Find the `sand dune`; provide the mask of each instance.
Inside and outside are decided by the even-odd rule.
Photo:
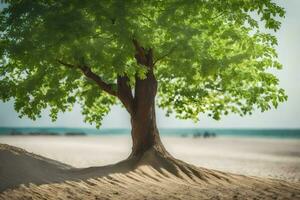
[[[210,139],[201,139],[170,137],[166,136],[161,138],[165,146],[170,153],[175,157],[186,162],[194,165],[226,172],[267,178],[280,179],[295,182],[300,182],[300,140],[280,139],[250,138],[223,138],[219,137]],[[118,162],[127,158],[131,150],[131,138],[127,135],[123,136],[96,136],[80,137],[82,136],[70,137],[42,136],[26,136],[0,137],[0,142],[21,148],[39,155],[59,161],[78,168],[86,168],[92,166],[104,166]]]
[[[238,175],[200,168],[197,168],[191,165],[177,165],[172,163],[159,155],[152,149],[147,152],[143,157],[138,160],[126,160],[115,164],[102,167],[80,168],[76,168],[27,152],[22,149],[6,145],[0,145],[1,168],[0,173],[0,187],[2,191],[0,195],[0,199],[83,199],[256,199],[295,199],[300,198],[300,184],[277,180],[267,179]],[[182,162],[175,160],[173,163]]]

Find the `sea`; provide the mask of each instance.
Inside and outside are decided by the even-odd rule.
[[[224,128],[185,128],[163,128],[159,129],[161,136],[187,137],[201,137],[205,135],[209,137],[248,137],[271,138],[277,138],[300,139],[300,129],[256,129],[248,128],[250,129]],[[0,127],[0,136],[11,135],[53,135],[64,136],[62,135],[70,136],[81,135],[90,136],[119,135],[130,135],[130,129],[122,128],[102,128],[98,129],[90,128],[75,128],[53,127],[14,127]]]

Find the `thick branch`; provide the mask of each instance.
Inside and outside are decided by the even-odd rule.
[[[86,66],[80,66],[81,71],[85,74],[85,76],[95,81],[100,88],[106,92],[114,96],[117,96],[117,92],[113,90],[113,84],[108,84],[105,82],[97,75],[93,72],[92,72],[90,68]]]
[[[146,67],[147,63],[147,60],[145,52],[145,49],[142,47],[140,45],[137,40],[133,39],[132,41],[136,50],[135,58],[136,58],[138,64],[145,65]]]
[[[145,57],[144,50],[144,48],[140,46],[140,45],[136,39],[133,39],[132,41],[136,50],[136,52],[140,54],[140,55]]]
[[[146,49],[140,45],[138,41],[135,39],[132,40],[134,46],[136,50],[135,58],[136,58],[137,63],[145,66],[152,70],[153,66],[154,66],[153,61],[153,52],[151,48],[147,49]]]
[[[103,81],[98,75],[93,72],[92,71],[89,67],[85,66],[79,66],[63,62],[64,61],[58,60],[59,63],[67,67],[71,68],[80,69],[86,77],[90,78],[91,79],[96,82],[99,87],[103,90],[109,94],[114,95],[112,96],[117,96],[117,92],[113,90],[113,84],[109,84]]]
[[[117,89],[117,94],[119,98],[129,113],[132,114],[133,112],[133,95],[131,89],[131,88],[128,83],[129,80],[127,76],[118,76],[117,81],[118,91]]]

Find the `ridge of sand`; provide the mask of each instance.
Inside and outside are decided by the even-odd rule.
[[[2,144],[0,146],[0,189],[1,187],[0,199],[98,199],[256,199],[300,199],[300,184],[277,180],[267,179],[238,175],[200,168],[189,165],[170,165],[169,161],[158,155],[153,150],[149,150],[139,161],[133,160],[125,160],[114,165],[110,165],[102,167],[81,168],[76,168],[33,154],[29,153],[22,149]]]

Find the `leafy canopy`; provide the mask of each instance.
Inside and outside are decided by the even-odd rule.
[[[99,126],[104,115],[108,113],[111,105],[118,103],[117,98],[103,91],[91,80],[85,77],[81,71],[64,66],[58,60],[75,65],[87,65],[108,84],[115,84],[118,76],[127,76],[132,87],[135,83],[135,77],[144,78],[147,74],[147,68],[137,64],[134,56],[135,52],[132,40],[136,39],[145,48],[152,48],[155,62],[155,75],[158,81],[158,105],[167,110],[167,114],[175,112],[177,117],[197,120],[200,113],[205,113],[216,119],[231,112],[242,115],[249,114],[257,107],[263,111],[270,109],[272,104],[276,108],[278,103],[287,99],[283,89],[278,88],[278,79],[267,69],[272,68],[280,69],[281,65],[277,60],[275,48],[277,40],[270,32],[278,30],[280,26],[279,18],[284,16],[284,10],[270,0],[155,0],[151,1],[130,0],[126,1],[118,0],[91,1],[83,0],[42,0],[38,1],[24,0],[6,0],[0,15],[0,99],[7,101],[12,98],[15,100],[15,108],[21,116],[26,115],[33,119],[40,116],[42,110],[51,107],[51,117],[55,120],[58,112],[71,109],[75,102],[80,102],[86,121],[95,123]]]

